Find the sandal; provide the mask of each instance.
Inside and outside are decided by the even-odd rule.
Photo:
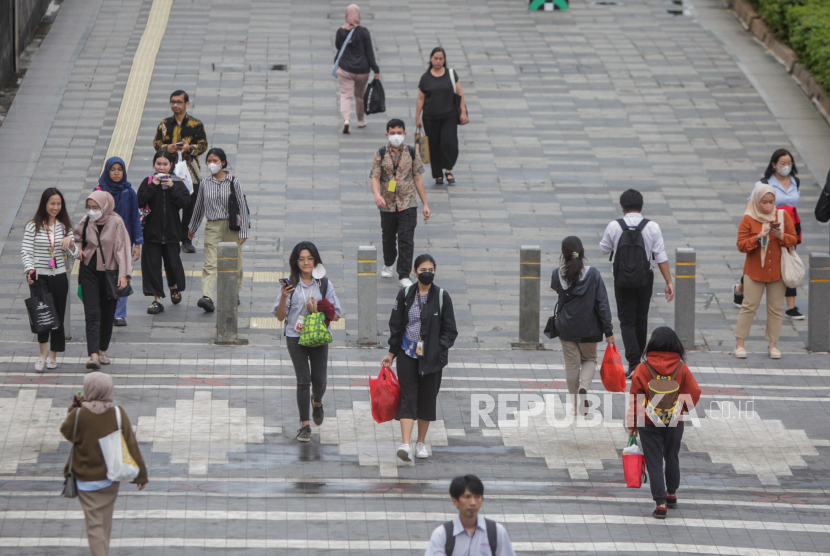
[[[663,505],[658,505],[652,514],[653,517],[657,519],[666,519],[667,513],[667,507],[664,503]]]
[[[102,365],[110,365],[111,361],[108,357],[106,353],[99,353],[99,363]]]
[[[171,290],[170,295],[171,293],[171,300],[174,305],[175,305],[179,304],[182,300],[182,295],[180,291],[178,290]]]
[[[164,306],[157,301],[153,301],[151,305],[147,308],[147,313],[153,315],[160,313],[164,311]]]
[[[666,498],[666,506],[670,509],[676,509],[677,507],[677,496],[673,494],[668,494]]]
[[[435,185],[443,185],[443,177],[440,177],[435,179]]]
[[[447,183],[450,185],[454,185],[456,182],[453,175],[450,170],[445,172]]]

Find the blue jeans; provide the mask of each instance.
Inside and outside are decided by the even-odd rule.
[[[115,313],[115,318],[118,319],[120,318],[125,319],[127,315],[127,303],[128,297],[122,297],[117,300],[116,312]]]

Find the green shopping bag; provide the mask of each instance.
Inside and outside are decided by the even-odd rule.
[[[79,284],[77,290],[77,295],[82,302],[83,300],[83,296],[81,284]]]
[[[332,342],[331,334],[325,324],[325,315],[321,312],[316,312],[305,316],[302,329],[301,335],[299,340],[299,344],[306,347],[317,347],[328,344]]]

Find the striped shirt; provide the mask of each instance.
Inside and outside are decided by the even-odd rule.
[[[66,272],[65,258],[69,257],[73,258],[78,256],[78,248],[73,242],[72,249],[65,251],[61,250],[60,245],[65,236],[63,224],[56,222],[55,226],[36,231],[34,222],[30,221],[25,227],[21,250],[21,254],[24,266],[24,272],[35,270],[40,275],[58,275]],[[55,268],[50,267],[50,261],[54,256],[55,262]]]
[[[197,197],[193,210],[193,215],[189,225],[189,230],[195,234],[201,224],[202,220],[206,217],[208,221],[229,220],[228,202],[231,192],[231,186],[234,189],[244,224],[240,227],[239,234],[240,239],[248,237],[248,225],[249,217],[246,203],[245,203],[239,179],[227,172],[225,177],[221,182],[216,180],[214,175],[201,180]]]

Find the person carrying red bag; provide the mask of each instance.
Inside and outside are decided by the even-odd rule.
[[[685,350],[676,333],[670,327],[661,327],[654,330],[645,350],[645,361],[638,365],[632,377],[629,393],[630,397],[627,414],[627,425],[630,436],[639,436],[650,480],[652,496],[657,505],[652,516],[658,519],[666,519],[668,508],[677,509],[676,492],[680,484],[679,450],[684,428],[683,419],[672,419],[668,425],[661,422],[656,425],[649,416],[650,402],[659,383],[665,380],[667,385],[673,380],[677,385],[677,413],[688,413],[688,409],[695,406],[699,400],[701,391],[691,371],[685,363]],[[641,414],[644,400],[646,416]],[[668,394],[663,397],[668,400]]]

